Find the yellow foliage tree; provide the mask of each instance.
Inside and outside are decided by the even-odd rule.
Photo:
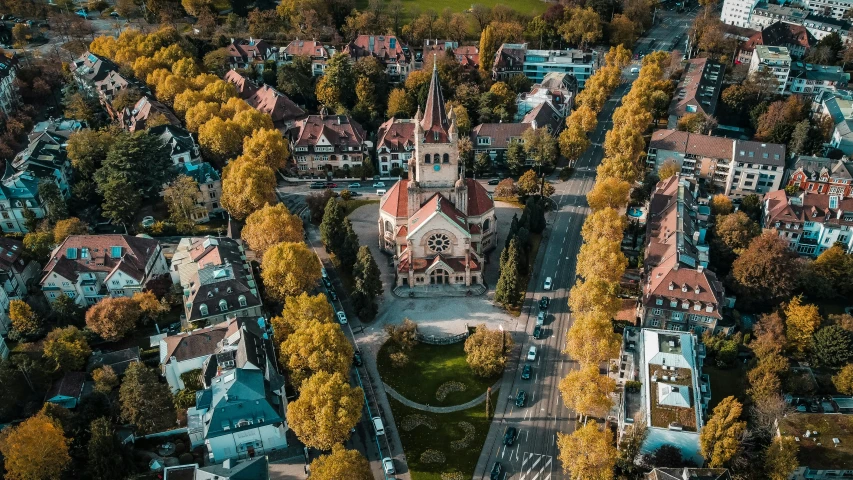
[[[588,280],[596,278],[611,282],[619,282],[627,267],[628,261],[621,249],[621,240],[610,240],[599,238],[583,243],[577,258],[576,274]]]
[[[16,299],[10,301],[9,308],[9,318],[14,330],[22,334],[32,334],[37,332],[40,327],[40,322],[38,317],[29,305],[23,300]]]
[[[292,383],[299,389],[305,380],[319,372],[347,374],[352,360],[353,350],[352,346],[344,335],[339,325],[332,323],[301,322],[280,346],[280,361],[290,371]]]
[[[223,172],[224,178],[222,182],[222,196],[221,201],[222,205],[232,217],[242,220],[251,213],[261,208],[266,204],[275,202],[275,190],[276,182],[274,172],[268,166],[258,165],[243,156],[227,165]]]
[[[138,304],[130,298],[124,297],[108,297],[100,301],[86,311],[86,325],[94,332],[107,341],[115,341],[120,339],[135,328],[141,313]]]
[[[71,460],[69,453],[70,440],[65,437],[62,427],[44,414],[40,413],[28,419],[16,426],[7,428],[0,437],[0,452],[3,456],[7,480],[52,480],[60,478]]]
[[[242,146],[244,136],[244,132],[240,125],[230,120],[223,120],[217,117],[214,117],[199,127],[198,132],[199,145],[208,155],[217,159],[221,162],[237,157],[240,153]]]
[[[624,216],[619,214],[614,208],[602,208],[589,215],[583,224],[581,234],[583,239],[588,242],[598,239],[605,239],[611,241],[621,241],[623,237],[623,232],[627,225],[627,221]]]
[[[469,366],[476,375],[486,378],[497,375],[503,371],[506,364],[507,356],[513,347],[513,341],[510,334],[501,330],[489,330],[484,323],[476,327],[475,332],[466,339],[464,348],[466,353],[466,360]]]
[[[332,449],[331,454],[323,455],[313,460],[310,465],[311,476],[312,480],[336,480],[345,478],[351,480],[373,480],[373,476],[369,464],[362,454],[356,450],[348,450],[343,445],[337,444]]]
[[[274,205],[266,205],[262,208],[250,214],[246,219],[245,224],[241,232],[241,237],[259,257],[263,257],[264,252],[275,244],[282,242],[299,242],[303,240],[304,231],[301,219],[295,215],[291,214],[284,204],[278,203]]]
[[[323,293],[311,296],[304,292],[296,296],[290,296],[285,299],[284,307],[281,315],[271,319],[274,330],[276,344],[280,344],[300,325],[307,322],[320,323],[332,323],[335,318],[334,308]]]
[[[243,145],[243,155],[251,159],[255,162],[265,165],[275,170],[284,168],[287,159],[289,158],[290,154],[287,144],[280,131],[273,129],[260,129],[255,131],[252,135],[245,138]]]
[[[248,109],[237,113],[232,120],[234,124],[238,126],[244,138],[251,135],[255,132],[263,129],[270,130],[274,128],[270,115],[254,109]]]
[[[600,312],[579,312],[574,315],[574,321],[566,336],[566,348],[563,352],[582,365],[598,365],[618,355],[620,346],[620,338],[613,330],[613,326],[610,317]]]
[[[572,479],[581,480],[612,480],[614,476],[614,470],[617,454],[612,435],[608,429],[601,430],[596,422],[590,422],[578,428],[570,435],[558,433],[557,444],[559,451],[559,458],[563,466],[564,473],[570,474]]]
[[[700,433],[700,450],[711,468],[723,468],[738,451],[742,435],[746,429],[746,422],[739,420],[742,412],[742,405],[732,395],[723,399],[714,409],[713,414]]]
[[[175,107],[178,112],[180,103],[180,109],[187,108],[184,112],[186,128],[192,132],[198,132],[200,128],[214,118],[218,118],[222,122],[219,103],[200,101],[203,97],[195,92],[187,91],[177,96],[175,100]],[[224,128],[218,124],[216,128]]]
[[[559,387],[564,402],[567,407],[586,417],[590,416],[598,418],[604,418],[613,406],[611,395],[616,389],[616,382],[608,376],[599,374],[599,366],[595,364],[587,364],[576,370],[572,370],[568,375],[561,380]]]
[[[288,242],[282,242],[267,250],[261,264],[262,270],[261,275],[268,294],[279,301],[283,301],[289,296],[298,295],[313,288],[320,279],[320,263],[318,258],[304,243]]]
[[[568,302],[573,312],[598,312],[612,319],[619,310],[620,306],[620,301],[616,294],[618,290],[618,284],[599,279],[594,278],[585,281],[578,279],[577,282],[570,292]]]
[[[802,304],[802,296],[796,296],[789,303],[785,309],[786,325],[786,334],[788,342],[788,346],[793,350],[795,355],[801,358],[807,353],[810,348],[811,340],[814,333],[820,325],[822,320],[817,306],[812,304]]]
[[[362,388],[350,386],[347,377],[340,373],[318,372],[304,382],[299,398],[288,405],[286,417],[289,425],[300,440],[308,447],[323,450],[329,450],[345,441],[350,436],[350,431],[358,422],[362,414],[363,402]],[[337,471],[332,459],[320,462],[321,473]],[[354,476],[357,472],[348,471],[344,477],[328,477],[331,478],[359,478]],[[366,478],[373,478],[368,468]],[[312,477],[314,472],[312,462]]]
[[[619,210],[625,208],[627,204],[630,187],[628,182],[615,178],[599,178],[594,186],[587,195],[587,200],[590,208],[594,211],[606,208],[611,208]]]

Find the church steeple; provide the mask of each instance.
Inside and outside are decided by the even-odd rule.
[[[423,118],[420,122],[425,134],[425,143],[448,143],[448,134],[449,122],[445,111],[445,107],[438,74],[436,60],[434,54],[433,71]]]

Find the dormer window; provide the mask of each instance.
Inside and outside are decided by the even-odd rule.
[[[710,304],[706,306],[706,312],[713,312],[714,307],[712,307],[714,306]]]
[[[700,311],[701,309],[701,304],[700,302],[696,302],[694,305],[694,310],[696,311]]]
[[[669,285],[669,290],[674,290],[675,285],[674,282],[670,282]]]
[[[208,308],[206,304],[200,304],[199,309],[200,314],[203,316],[207,316],[208,314]]]
[[[701,286],[697,285],[694,290],[695,295],[700,293],[700,287]]]
[[[238,298],[239,305],[242,307],[246,307],[247,305],[247,301],[245,296],[244,295],[240,295]]]
[[[220,311],[226,311],[228,307],[227,303],[224,299],[219,301],[219,307]]]
[[[656,300],[656,305],[663,305],[663,299],[659,298],[657,299]]]
[[[674,299],[673,298],[670,302],[670,307],[672,308],[676,308],[678,304],[678,301]]]
[[[682,303],[682,308],[685,309],[689,309],[689,302],[686,300],[685,299]]]
[[[207,294],[207,298],[213,298],[214,294],[213,291],[208,291]]]
[[[682,292],[686,293],[688,291],[688,287],[686,283],[682,285]]]

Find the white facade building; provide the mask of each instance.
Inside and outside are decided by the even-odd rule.
[[[759,45],[755,47],[749,69],[749,73],[752,74],[760,70],[771,70],[778,83],[777,90],[777,94],[783,94],[788,83],[788,78],[790,74],[792,60],[787,48],[772,46]]]
[[[759,0],[724,0],[720,18],[723,23],[740,27],[749,27],[750,21],[750,16],[753,8],[758,4]]]

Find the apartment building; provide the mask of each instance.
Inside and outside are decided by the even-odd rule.
[[[347,115],[328,115],[322,112],[318,115],[310,115],[306,118],[295,123],[291,148],[298,170],[302,173],[310,173],[315,174],[339,169],[348,170],[356,166],[360,166],[367,157],[372,144],[368,139],[365,131],[360,124]]]
[[[401,174],[408,171],[408,165],[414,151],[415,140],[414,136],[416,121],[412,119],[399,119],[392,117],[381,125],[378,129],[376,151],[380,175],[394,175],[393,171]]]
[[[289,64],[297,57],[306,57],[310,59],[312,67],[312,76],[321,76],[325,71],[328,61],[336,52],[335,48],[331,46],[315,40],[303,40],[297,39],[291,41],[287,46],[279,48],[278,57],[278,62],[279,66]]]
[[[841,20],[847,17],[846,13],[853,7],[853,1],[849,0],[804,0],[804,6],[812,13],[823,16],[832,18],[837,20]]]
[[[542,83],[547,74],[554,72],[568,74],[573,76],[577,79],[578,88],[582,89],[586,81],[596,70],[598,66],[598,53],[594,51],[583,51],[574,49],[560,50],[546,50],[528,49],[528,43],[522,44],[504,44],[497,50],[491,76],[496,80],[505,80],[518,73],[522,73],[535,83]]]
[[[668,128],[676,128],[678,121],[687,114],[703,114],[714,117],[719,96],[721,92],[725,68],[717,62],[706,58],[695,58],[687,61],[684,69],[684,73],[676,88],[668,110]]]
[[[808,50],[817,44],[817,39],[803,26],[780,21],[777,21],[750,36],[746,41],[742,42],[738,52],[737,61],[742,64],[750,65],[755,46],[762,45],[779,46],[787,48],[792,59],[802,59]]]
[[[19,91],[16,83],[18,67],[18,58],[13,54],[10,56],[4,55],[0,55],[0,112],[9,117],[15,110],[19,103]]]
[[[790,248],[803,256],[816,257],[836,243],[842,244],[848,253],[853,252],[853,198],[802,191],[795,195],[790,195],[783,189],[766,194],[764,198],[764,210],[763,227],[769,229],[775,229],[780,237],[787,242]]]
[[[730,196],[739,197],[751,194],[761,194],[781,188],[784,175],[786,154],[785,145],[731,139],[671,130],[658,130],[653,132],[647,157],[647,165],[657,171],[666,161],[672,161],[679,165],[682,176],[702,183],[716,191]]]
[[[722,7],[720,18],[723,23],[740,27],[748,27],[750,23],[749,20],[752,10],[758,2],[758,0],[724,0]]]
[[[760,30],[769,26],[774,23],[779,21],[796,24],[802,24],[809,13],[804,10],[772,3],[765,1],[759,1],[753,7],[749,19],[748,27],[756,30]]]
[[[853,416],[834,413],[805,413],[795,412],[777,419],[775,434],[780,437],[793,438],[798,447],[797,466],[788,478],[792,480],[831,480],[844,479],[853,477],[853,464],[849,460],[853,455]]]
[[[768,70],[772,72],[778,83],[776,93],[781,95],[785,93],[786,88],[791,70],[792,59],[788,50],[786,47],[760,45],[756,45],[749,66],[749,73],[752,74],[761,70]]]
[[[833,91],[847,87],[850,79],[850,74],[844,71],[842,66],[833,66],[810,64],[798,61],[792,63],[785,91],[785,93],[807,96],[816,96],[821,94],[826,91]]]
[[[248,40],[231,38],[230,44],[226,46],[227,58],[227,62],[230,69],[247,69],[251,68],[259,72],[264,71],[264,64],[268,61],[276,62],[278,50],[262,39],[255,39],[251,37]]]
[[[378,59],[386,68],[386,72],[391,82],[404,82],[414,67],[408,47],[401,42],[396,36],[390,35],[385,36],[365,35],[358,35],[355,39],[347,44],[343,49],[343,53],[350,56],[354,61],[360,58],[371,56]]]
[[[846,158],[834,160],[827,158],[811,156],[799,156],[790,170],[787,185],[797,187],[803,191],[827,195],[837,195],[843,198],[848,197],[853,197],[853,162]]]
[[[831,91],[825,91],[818,94],[813,102],[813,115],[830,117],[835,125],[830,140],[830,146],[840,150],[846,155],[853,155],[853,92],[841,90],[835,90]]]

